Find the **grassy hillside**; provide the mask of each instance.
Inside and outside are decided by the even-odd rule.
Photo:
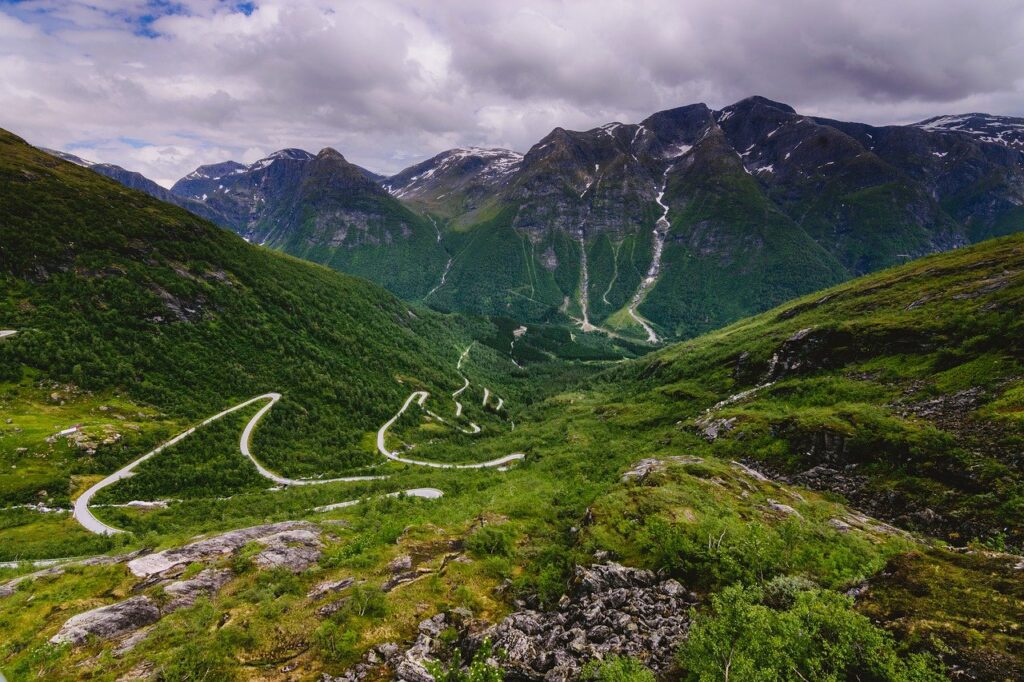
[[[264,235],[265,244],[295,256],[323,264],[346,273],[364,277],[381,285],[405,299],[421,299],[436,283],[447,260],[435,229],[427,220],[411,211],[366,177],[363,170],[347,162],[334,150],[326,149],[306,165],[293,193],[269,207],[254,226],[247,228],[255,235]]]
[[[371,283],[246,244],[241,238],[177,209],[29,147],[13,135],[3,132],[0,136],[0,191],[5,209],[0,224],[0,328],[18,331],[0,342],[0,491],[5,506],[32,504],[64,508],[85,487],[189,425],[251,397],[275,390],[284,397],[261,422],[252,446],[271,470],[292,477],[369,473],[383,464],[371,437],[415,388],[444,396],[463,384],[455,363],[474,335],[493,336],[497,327],[481,321],[475,331],[461,331],[462,322],[407,305]],[[59,515],[0,510],[1,559],[77,555],[112,544],[90,536]],[[235,469],[170,475],[163,464],[153,466],[163,479],[161,490],[145,487],[145,474],[125,488],[189,497],[217,495],[267,482],[228,475],[246,468],[235,443],[222,454]],[[496,374],[489,365],[512,365],[505,354],[480,344],[464,371]],[[526,373],[489,384],[515,407],[528,382]],[[467,414],[486,426],[501,426],[503,417],[467,404]],[[196,443],[193,456],[214,457],[215,447]],[[54,435],[76,424],[80,431],[67,438]]]
[[[960,671],[974,679],[1002,681],[1024,677],[1021,595],[1021,512],[1023,237],[1003,238],[857,280],[635,361],[573,366],[577,381],[567,386],[565,372],[514,368],[503,351],[512,322],[452,319],[403,305],[366,284],[260,251],[189,217],[67,167],[39,165],[10,139],[4,190],[31,176],[51,184],[31,202],[15,203],[24,222],[39,202],[72,226],[32,219],[33,230],[60,232],[35,268],[32,248],[20,244],[7,305],[3,326],[24,331],[0,341],[6,375],[0,450],[17,468],[43,475],[56,464],[69,495],[187,421],[225,407],[230,389],[240,398],[275,388],[299,403],[274,407],[256,432],[254,450],[287,474],[380,471],[390,480],[266,489],[239,465],[236,433],[251,413],[241,411],[162,454],[160,462],[178,470],[169,481],[153,466],[104,492],[101,503],[169,497],[164,508],[104,507],[96,512],[132,532],[113,541],[128,548],[177,546],[203,534],[274,521],[306,519],[321,540],[316,557],[296,571],[258,568],[256,544],[149,579],[132,577],[124,563],[73,565],[27,578],[0,600],[0,667],[13,679],[115,679],[128,674],[159,679],[314,679],[343,672],[384,642],[408,647],[422,620],[452,612],[471,632],[516,610],[558,606],[577,565],[614,560],[676,578],[695,602],[688,638],[676,645],[670,677],[691,680],[723,679],[726,665],[740,679],[938,680]],[[78,646],[46,644],[71,616],[140,595],[166,606],[168,581],[194,577],[207,566],[231,571],[222,590],[162,617],[139,641],[89,639]],[[373,431],[415,387],[433,392],[426,408],[453,422],[457,359],[465,349],[464,417],[483,426],[483,437],[468,436],[415,409],[395,423],[390,444],[439,461],[482,461],[518,451],[527,457],[508,470],[447,470],[374,463]],[[11,507],[0,532],[44,555],[108,549],[60,516]],[[347,381],[360,381],[381,406],[333,413]],[[170,322],[166,299],[124,295],[176,282],[174,291],[185,319]],[[472,639],[453,625],[434,638],[442,661]],[[43,438],[73,417],[97,446]],[[443,498],[427,501],[382,495],[424,485],[443,490]],[[316,585],[349,577],[354,583],[325,598],[309,595]],[[100,373],[107,364],[148,372],[137,382]],[[503,413],[483,399],[485,386],[519,404]],[[534,353],[558,343],[548,328],[532,328]],[[221,348],[241,377],[216,365],[206,344]],[[101,261],[103,231],[127,236]],[[84,196],[97,215],[74,227]],[[396,355],[387,356],[363,337],[367,328]],[[357,498],[364,503],[322,512],[316,507]],[[0,570],[0,581],[34,571],[22,566]],[[390,585],[405,560],[413,578]],[[393,676],[375,653],[374,675]],[[346,372],[341,380],[320,369],[321,362]],[[76,335],[62,336],[61,312]],[[121,437],[107,445],[109,423]],[[354,443],[348,456],[333,441]],[[192,239],[172,238],[188,226]]]
[[[805,298],[776,310],[650,356],[615,378],[650,396],[679,396],[694,410],[711,409],[695,429],[713,441],[711,448],[724,457],[750,459],[805,483],[831,488],[882,516],[959,543],[977,539],[1020,548],[1024,542],[1024,479],[1017,454],[1024,439],[1020,387],[1024,350],[1020,312],[1024,290],[1024,240],[1016,236],[920,261]],[[713,409],[714,404],[731,396],[730,403]]]

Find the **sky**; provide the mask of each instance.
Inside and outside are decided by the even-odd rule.
[[[788,103],[802,113],[878,124],[914,122],[938,114],[978,111],[1024,117],[1024,0],[545,0],[488,1],[484,0],[254,0],[250,2],[207,0],[0,0],[0,125],[35,144],[134,169],[167,186],[197,166],[231,159],[249,163],[285,146],[317,151],[329,145],[362,166],[387,175],[449,148],[472,145],[526,150],[555,127],[583,130],[611,121],[636,122],[657,111],[699,101],[718,109],[754,93]]]

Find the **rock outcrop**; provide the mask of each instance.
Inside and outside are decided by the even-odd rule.
[[[642,480],[651,474],[662,472],[671,464],[683,465],[684,464],[699,464],[703,462],[703,458],[690,456],[672,456],[661,459],[647,458],[638,461],[627,471],[622,474],[621,479],[624,482],[631,480]]]
[[[254,558],[254,563],[262,569],[284,568],[294,573],[305,571],[318,561],[321,555],[323,546],[320,540],[320,531],[314,527],[310,528],[296,528],[288,529],[254,540],[265,547]]]
[[[72,617],[62,626],[59,632],[50,639],[50,643],[59,644],[67,643],[78,645],[85,643],[91,635],[103,639],[109,639],[128,634],[156,622],[160,617],[160,611],[156,603],[148,596],[140,595],[117,603],[83,612]]]
[[[192,606],[200,597],[212,595],[219,591],[234,575],[229,569],[205,569],[192,578],[178,581],[168,585],[163,589],[170,599],[162,612],[168,613],[178,609]]]
[[[287,535],[299,531],[319,535],[319,529],[315,524],[299,521],[288,521],[236,530],[186,545],[141,557],[128,562],[128,567],[135,576],[144,577],[164,572],[175,566],[207,561],[236,552],[249,542],[258,541],[268,546],[261,560],[268,567],[285,560],[279,551],[282,547],[286,547],[292,538],[302,545],[312,542],[309,534]],[[297,566],[299,554],[308,555],[304,552],[295,552]]]
[[[420,623],[415,641],[406,648],[390,643],[373,648],[362,661],[338,678],[324,677],[324,682],[353,682],[384,674],[408,682],[431,682],[427,666],[432,661],[445,661],[458,649],[464,662],[472,659],[485,641],[490,641],[497,665],[505,669],[507,680],[574,680],[588,661],[612,655],[633,655],[658,674],[670,671],[675,650],[689,629],[689,609],[698,598],[673,579],[663,579],[651,572],[609,563],[577,568],[569,591],[552,611],[523,610],[511,614],[495,626],[474,618],[465,608],[435,615]],[[457,632],[454,643],[446,633]]]

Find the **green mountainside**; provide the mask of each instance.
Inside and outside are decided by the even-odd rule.
[[[427,302],[448,309],[544,319],[561,316],[635,337],[689,338],[814,290],[914,258],[1020,230],[1024,155],[1002,138],[966,129],[934,126],[872,126],[803,116],[785,104],[752,96],[718,111],[699,103],[657,113],[637,124],[612,123],[587,131],[554,130],[498,175],[480,160],[479,176],[453,175],[453,165],[444,154],[386,180],[387,186],[410,206],[437,216],[446,225],[445,244],[454,261],[449,275]]]
[[[613,338],[652,343],[690,338],[810,292],[922,256],[1017,232],[1024,226],[1024,153],[1019,144],[1017,119],[979,114],[941,117],[913,125],[877,126],[806,116],[783,103],[755,95],[718,110],[698,103],[658,112],[637,123],[610,123],[584,132],[555,128],[523,154],[504,149],[453,148],[385,178],[360,168],[329,147],[315,155],[300,149],[283,149],[248,166],[231,161],[199,167],[166,190],[118,167],[98,165],[94,169],[199,214],[257,243],[372,280],[408,300],[420,300],[439,310],[508,317],[536,323],[572,325]]]
[[[482,321],[477,328],[404,303],[373,284],[255,246],[192,215],[34,149],[7,132],[0,139],[0,190],[5,208],[0,229],[0,326],[18,332],[0,343],[0,378],[9,425],[2,425],[0,488],[5,505],[64,506],[87,485],[182,429],[236,403],[272,391],[284,396],[262,422],[254,442],[270,469],[290,477],[371,472],[383,462],[366,440],[397,408],[413,388],[448,394],[463,383],[455,363],[475,334],[486,339],[497,329]],[[0,560],[78,554],[73,546],[58,554],[3,541]],[[473,359],[485,368],[488,362],[511,365],[506,352],[479,343]],[[520,391],[515,378],[492,384],[510,399]],[[498,416],[468,405],[475,418],[502,423]],[[10,512],[15,520],[3,525],[15,534],[26,513]],[[77,424],[81,431],[68,440],[53,435]],[[28,514],[31,523],[57,521],[57,516]],[[67,523],[87,548],[97,543]]]
[[[75,562],[0,565],[0,668],[11,680],[134,679],[179,680],[526,679],[863,680],[1020,679],[1024,674],[1024,481],[1022,475],[1024,236],[1003,237],[862,277],[634,360],[605,363],[613,346],[572,345],[558,324],[461,317],[403,303],[369,283],[251,245],[188,214],[32,149],[5,133],[0,151],[1,328],[18,332],[0,339],[0,561],[79,557]],[[93,498],[96,517],[128,533],[91,535],[65,512],[84,489],[193,423],[270,390],[284,395],[256,424],[251,449],[270,470],[307,481],[271,486],[240,452],[239,436],[265,404],[250,404],[169,447]],[[485,232],[452,225],[445,239],[466,249],[477,238],[513,244],[515,215],[497,213]],[[569,285],[555,269],[531,275],[541,297]],[[542,249],[570,259],[574,241],[554,239]],[[339,473],[384,476],[373,480],[318,482]],[[493,464],[489,467],[444,469],[424,464]],[[769,221],[764,228],[785,243],[785,230]],[[745,192],[740,177],[720,190]]]

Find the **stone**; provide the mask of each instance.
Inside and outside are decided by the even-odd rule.
[[[137,577],[144,577],[163,572],[172,567],[181,564],[185,565],[195,562],[208,561],[229,555],[237,551],[250,542],[289,531],[302,530],[319,535],[319,528],[312,523],[299,521],[288,521],[279,523],[262,525],[233,531],[202,540],[177,548],[166,550],[137,558],[128,562],[128,569]],[[273,561],[268,556],[267,561]]]
[[[156,604],[147,596],[141,595],[120,602],[90,610],[71,617],[49,641],[55,644],[69,643],[76,646],[85,643],[91,635],[103,639],[110,639],[134,632],[159,620],[160,612]]]
[[[402,573],[411,569],[413,565],[412,559],[410,555],[401,555],[392,560],[387,567],[388,572],[392,574]]]
[[[319,531],[302,528],[284,530],[255,540],[266,547],[253,557],[254,563],[262,569],[284,568],[294,573],[298,573],[306,570],[318,562],[322,553],[322,544]]]
[[[849,532],[853,529],[849,524],[842,520],[836,518],[832,518],[827,522],[829,526],[840,532],[845,533]]]
[[[202,596],[210,596],[218,592],[234,576],[233,572],[227,569],[205,569],[192,578],[171,583],[164,588],[165,593],[171,597],[163,610],[166,613],[191,606]]]
[[[121,657],[131,651],[151,634],[153,626],[146,626],[125,637],[113,650],[114,656]]]
[[[347,577],[336,581],[330,581],[322,582],[312,588],[307,595],[308,598],[315,601],[321,599],[327,595],[333,593],[346,589],[354,584],[354,578]]]
[[[703,458],[688,456],[671,456],[662,459],[648,458],[643,459],[635,463],[631,469],[622,474],[621,480],[624,482],[631,480],[643,480],[650,474],[664,471],[669,464],[698,464],[703,462]]]
[[[802,518],[798,511],[793,508],[793,507],[769,498],[767,501],[769,509],[787,516],[795,516],[799,518]]]

